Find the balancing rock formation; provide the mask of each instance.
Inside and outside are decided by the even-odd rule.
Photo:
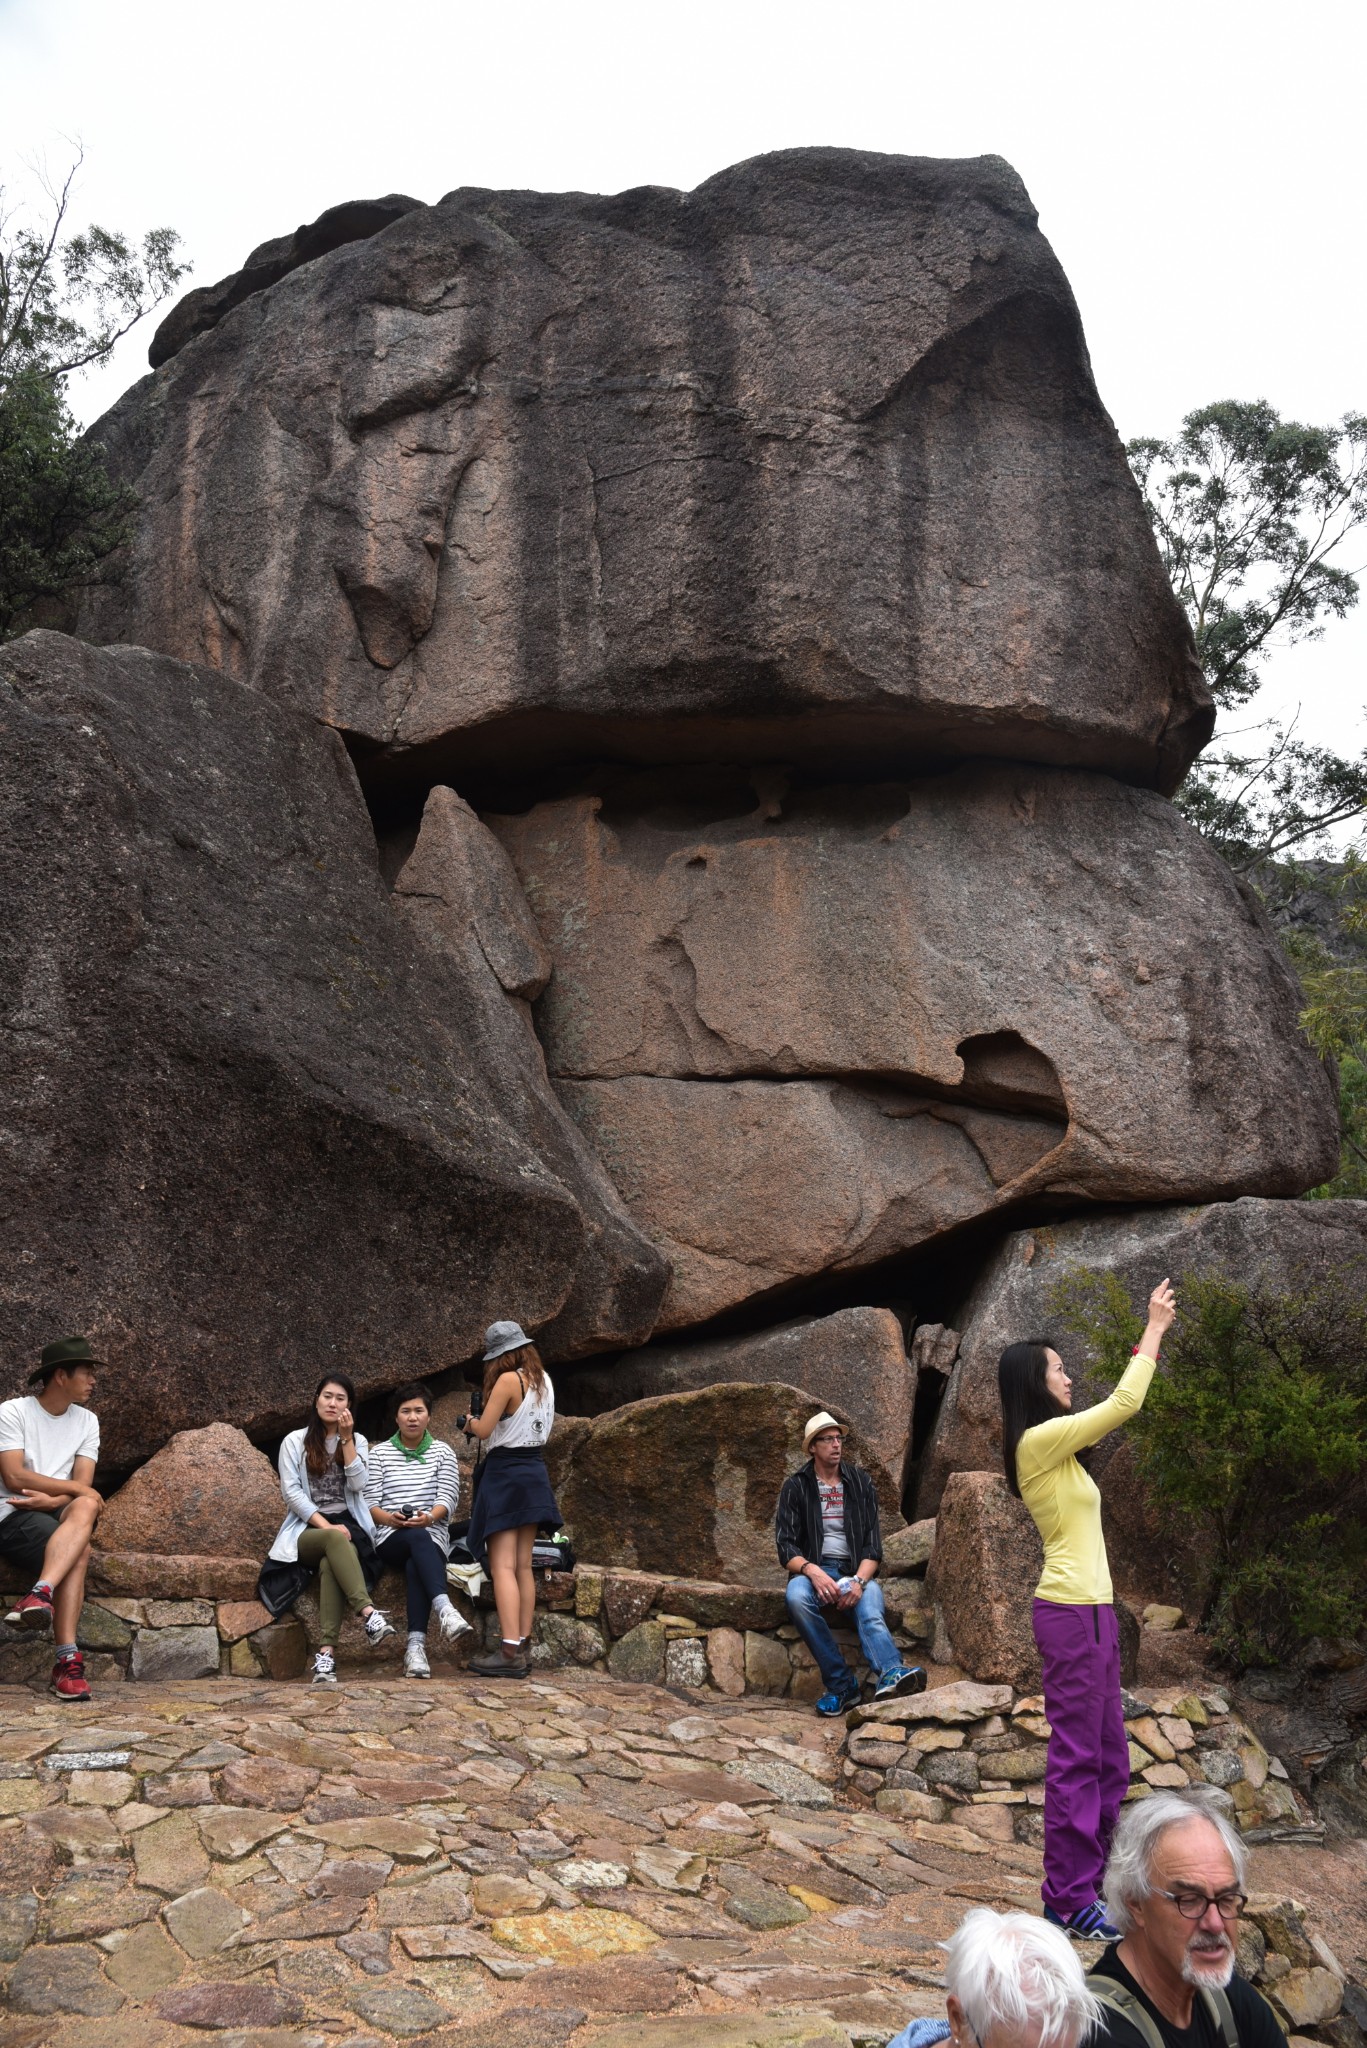
[[[124,1450],[224,1417],[264,1437],[300,1408],[319,1365],[343,1357],[370,1390],[469,1359],[489,1315],[519,1314],[555,1360],[586,1359],[566,1488],[586,1501],[618,1433],[651,1474],[709,1386],[838,1388],[895,1489],[915,1469],[928,1493],[992,1452],[977,1411],[977,1337],[955,1371],[930,1460],[912,1435],[914,1325],[952,1323],[1001,1234],[1096,1206],[1195,1203],[1276,1209],[1332,1171],[1338,1138],[1331,1086],[1297,1029],[1298,992],[1259,908],[1167,801],[1210,733],[1214,713],[1116,434],[1095,390],[1073,297],[1010,166],[806,149],[739,164],[688,194],[649,188],[612,197],[457,190],[432,207],[399,197],[338,207],[171,311],[154,344],[155,369],[93,431],[142,503],[123,582],[91,597],[81,624],[106,654],[36,635],[9,652],[4,707],[20,736],[7,1021],[26,1077],[6,1226],[30,1252],[4,1300],[8,1346],[34,1347],[57,1311],[156,1367]],[[663,1564],[659,1532],[617,1528],[619,1551]],[[824,1335],[843,1315],[862,1318],[843,1364]],[[239,1361],[231,1404],[213,1365]]]

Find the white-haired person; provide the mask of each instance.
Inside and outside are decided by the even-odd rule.
[[[1088,1988],[1079,1959],[1066,1934],[1047,1921],[1023,1912],[998,1913],[982,1906],[969,1911],[946,1946],[946,2019],[915,2019],[888,2044],[888,2048],[932,2048],[932,2044],[948,2041],[952,2048],[1079,2048],[1102,2017],[1098,2000]]]
[[[1108,2048],[1285,2048],[1283,2033],[1269,2005],[1235,1968],[1239,1916],[1246,1902],[1247,1851],[1226,1813],[1226,1801],[1212,1788],[1195,1787],[1179,1792],[1158,1792],[1125,1808],[1114,1832],[1104,1882],[1107,1910],[1120,1935],[1095,1966],[1088,1982],[1102,2002],[1101,2036]]]

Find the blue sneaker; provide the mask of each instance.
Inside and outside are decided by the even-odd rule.
[[[1044,1917],[1052,1924],[1082,1939],[1117,1943],[1121,1938],[1121,1931],[1110,1922],[1104,1901],[1099,1898],[1077,1910],[1070,1918],[1064,1918],[1046,1904],[1044,1908]]]
[[[906,1667],[896,1666],[878,1676],[873,1695],[875,1702],[911,1696],[924,1691],[927,1681],[926,1671],[919,1667]]]
[[[860,1690],[857,1685],[843,1693],[828,1691],[818,1698],[815,1704],[817,1713],[829,1718],[842,1715],[859,1702]]]

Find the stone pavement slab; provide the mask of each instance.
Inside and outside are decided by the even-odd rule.
[[[186,2048],[216,2032],[242,2048],[377,2048],[410,2041],[434,2048],[874,2048],[915,2013],[938,2009],[942,1942],[971,1903],[1037,1905],[1039,1854],[1002,1803],[1012,1835],[984,1833],[973,1795],[947,1786],[905,1813],[861,1785],[861,1765],[841,1750],[847,1734],[784,1702],[728,1701],[583,1672],[490,1689],[460,1676],[419,1685],[385,1677],[321,1693],[291,1681],[128,1683],[101,1723],[74,1732],[55,1703],[17,1686],[0,1693],[0,1763],[45,1796],[0,1816],[0,1979],[18,2034],[6,2048]],[[1013,1704],[1002,1688],[940,1688],[945,1721],[880,1722],[933,1756],[963,1753],[922,1742],[923,1730],[976,1735]],[[1008,1756],[1024,1740],[1004,1718],[994,1739]]]

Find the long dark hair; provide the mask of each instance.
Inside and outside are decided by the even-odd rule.
[[[1068,1412],[1050,1391],[1046,1383],[1050,1345],[1040,1337],[1009,1344],[1001,1354],[997,1373],[1003,1420],[1003,1462],[1010,1492],[1020,1498],[1016,1462],[1019,1440],[1027,1429]]]
[[[311,1414],[304,1441],[304,1454],[307,1471],[316,1475],[322,1474],[330,1461],[326,1446],[327,1429],[317,1409],[318,1398],[326,1386],[338,1385],[345,1391],[354,1420],[356,1405],[356,1394],[353,1382],[340,1371],[329,1371],[319,1381],[313,1392]],[[331,1460],[339,1465],[344,1463],[339,1431],[339,1439]]]
[[[545,1382],[544,1366],[535,1344],[529,1343],[490,1361],[486,1369],[483,1386],[484,1397],[487,1402],[499,1377],[506,1371],[513,1370],[525,1375],[528,1391],[538,1395]]]

